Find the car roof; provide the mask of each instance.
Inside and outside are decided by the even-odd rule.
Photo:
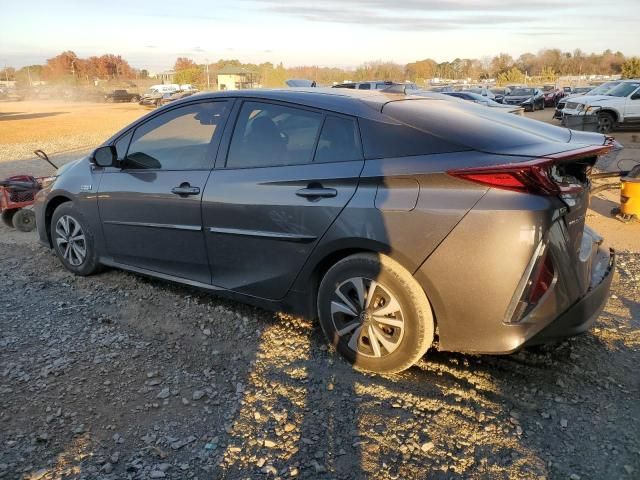
[[[400,93],[390,93],[383,90],[362,90],[323,88],[289,88],[287,89],[253,89],[203,93],[191,96],[190,99],[201,98],[240,98],[289,102],[304,106],[368,118],[376,118],[387,103],[399,101],[422,101],[426,100],[439,101],[435,99],[410,96]]]

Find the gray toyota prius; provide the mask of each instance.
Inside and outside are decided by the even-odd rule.
[[[522,347],[584,332],[592,325],[606,303],[614,270],[614,254],[585,223],[590,191],[590,172],[599,156],[608,152],[614,141],[604,135],[568,130],[468,103],[393,93],[316,89],[234,91],[196,95],[151,112],[114,135],[88,157],[62,167],[55,181],[37,195],[36,216],[40,240],[54,250],[64,267],[78,275],[91,275],[105,265],[193,286],[267,308],[287,310],[317,319],[332,346],[359,369],[383,373],[398,372],[411,366],[426,353],[437,337],[440,350],[499,354],[510,353]]]

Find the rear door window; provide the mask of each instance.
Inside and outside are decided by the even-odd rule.
[[[323,115],[310,111],[276,104],[248,101],[243,104],[238,117],[231,141],[226,164],[226,168],[239,168],[292,165],[311,163],[318,136],[322,123]]]
[[[327,116],[323,125],[316,151],[314,161],[317,162],[331,162],[361,160],[362,156],[359,138],[359,132],[356,123],[353,119],[331,116]]]

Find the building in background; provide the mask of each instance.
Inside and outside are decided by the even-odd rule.
[[[255,88],[257,83],[258,76],[256,72],[242,66],[226,65],[217,73],[217,81],[219,90],[235,90]]]

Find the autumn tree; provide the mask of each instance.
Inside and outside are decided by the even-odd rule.
[[[497,79],[498,83],[503,85],[508,84],[520,84],[525,82],[525,77],[524,73],[517,68],[513,67],[507,72],[499,74]]]
[[[500,53],[499,55],[493,58],[491,62],[491,66],[492,74],[495,76],[508,71],[513,68],[515,62],[512,56],[506,53]]]
[[[427,59],[407,64],[405,67],[405,77],[415,82],[420,82],[420,80],[427,80],[435,77],[438,65],[436,61],[429,58]]]
[[[60,54],[46,61],[46,65],[43,72],[46,79],[56,81],[74,79],[76,72],[76,63],[78,59],[77,55],[72,51],[65,51]]]
[[[184,57],[178,57],[174,65],[174,71],[178,72],[195,68],[197,68],[197,64],[191,59]]]
[[[623,78],[631,79],[632,78],[636,79],[640,77],[640,57],[632,57],[624,62],[621,68]]]
[[[178,84],[184,84],[201,85],[207,82],[203,72],[203,69],[198,66],[194,64],[196,66],[189,68],[184,68],[180,70],[177,70],[174,76],[174,82]]]

